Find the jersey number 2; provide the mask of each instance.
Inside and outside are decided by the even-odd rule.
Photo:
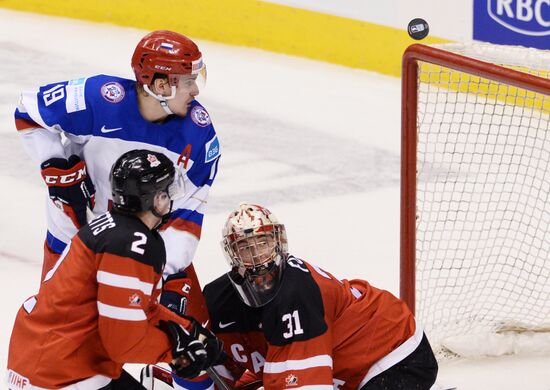
[[[145,245],[147,241],[147,238],[145,234],[140,232],[134,232],[134,236],[138,237],[138,239],[132,243],[131,247],[131,251],[135,252],[139,254],[144,254],[145,249],[139,246],[141,245]]]
[[[298,310],[295,310],[291,313],[287,313],[282,316],[282,321],[287,322],[287,331],[283,333],[283,338],[288,339],[296,335],[303,334],[304,332],[301,326]]]

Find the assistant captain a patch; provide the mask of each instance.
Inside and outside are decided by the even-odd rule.
[[[109,82],[102,85],[101,90],[101,94],[105,100],[111,103],[118,103],[124,99],[125,95],[125,91],[124,87],[120,84],[116,82]]]
[[[193,107],[190,113],[191,118],[194,123],[201,127],[205,127],[211,124],[211,120],[209,115],[207,111],[202,107],[200,106],[196,106],[194,107]]]

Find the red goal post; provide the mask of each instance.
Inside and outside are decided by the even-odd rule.
[[[438,47],[414,44],[404,52],[402,67],[402,121],[400,295],[424,325],[429,338],[433,335],[436,343],[472,330],[481,334],[513,329],[547,331],[550,323],[550,257],[548,252],[550,212],[550,130],[548,126],[550,110],[550,53],[541,53],[543,59],[549,58],[544,71],[531,71],[521,57],[532,57],[532,49],[486,46],[505,57],[509,54],[522,60],[520,65],[482,61],[483,55],[468,56]],[[521,301],[525,292],[531,311],[539,307],[543,317],[531,316],[525,320]],[[528,263],[531,253],[526,253],[532,245],[539,245],[532,264],[520,265],[516,258]],[[425,271],[424,264],[436,258],[429,266],[438,269]],[[507,274],[502,281],[492,275],[500,272]],[[520,214],[535,214],[542,213],[536,220]],[[521,187],[529,187],[530,194],[519,193]],[[522,274],[526,269],[533,274],[524,278]],[[504,312],[490,313],[491,307]],[[500,246],[507,250],[497,255]],[[493,290],[485,292],[485,286],[491,286]],[[523,239],[522,244],[513,243],[517,239]],[[508,163],[512,168],[499,167]],[[522,233],[513,232],[517,226]],[[497,196],[502,190],[506,196]],[[512,227],[503,227],[508,221]],[[517,264],[520,270],[511,269]],[[499,288],[506,291],[500,295]]]

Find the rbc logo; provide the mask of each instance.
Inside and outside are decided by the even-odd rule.
[[[550,35],[550,0],[487,0],[487,10],[490,17],[499,24],[508,29],[520,34],[532,36],[541,36]]]

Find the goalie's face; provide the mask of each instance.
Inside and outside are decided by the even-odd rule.
[[[240,270],[241,276],[248,278],[255,286],[258,290],[267,291],[274,287],[276,280],[276,268],[275,259],[277,255],[276,248],[276,241],[272,233],[263,235],[251,237],[240,241],[235,245],[235,254],[240,258],[236,263],[241,264]]]
[[[272,233],[245,238],[233,244],[233,248],[235,260],[235,263],[241,265],[248,270],[253,270],[261,267],[272,260],[276,253],[276,242]]]
[[[264,305],[270,301],[276,294],[281,280],[284,262],[283,258],[279,252],[277,241],[273,233],[248,237],[235,242],[231,245],[232,259],[232,270],[229,275],[234,286],[239,293],[243,301],[248,305],[254,307],[259,307]]]

